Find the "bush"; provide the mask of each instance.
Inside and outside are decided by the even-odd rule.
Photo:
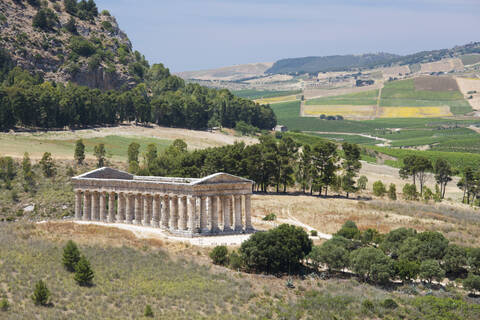
[[[407,281],[415,279],[418,275],[420,270],[420,266],[417,262],[413,261],[403,260],[397,260],[395,263],[395,272],[398,277],[403,281]]]
[[[69,240],[64,248],[63,257],[63,264],[68,271],[73,272],[75,271],[75,268],[80,259],[80,252],[78,249],[77,245],[71,240]]]
[[[146,305],[145,309],[144,314],[145,317],[149,317],[153,318],[154,316],[153,311],[150,305]]]
[[[395,184],[391,183],[388,190],[388,196],[390,200],[397,200],[396,189],[396,188]]]
[[[91,267],[89,262],[85,256],[81,256],[78,262],[75,267],[75,271],[74,280],[81,286],[88,286],[92,285],[92,281],[94,277],[94,273]]]
[[[360,232],[357,227],[355,223],[355,222],[349,220],[345,222],[343,226],[341,228],[335,235],[345,237],[343,238],[350,239],[358,239],[360,235]]]
[[[342,270],[348,266],[349,258],[349,254],[347,250],[333,241],[332,240],[328,240],[320,246],[314,246],[309,254],[306,258],[310,259],[314,267],[318,268],[321,264],[326,265],[329,271],[334,270]]]
[[[309,254],[312,249],[312,242],[308,235],[302,228],[285,224],[280,225],[280,226],[265,232],[259,232],[254,234],[247,240],[242,243],[240,250],[245,266],[250,270],[263,271],[271,273],[294,271],[300,266],[302,260]]]
[[[367,299],[362,302],[362,308],[367,311],[371,311],[370,312],[374,310],[375,308],[374,304],[371,300]]]
[[[393,299],[389,298],[387,298],[382,302],[382,306],[387,309],[395,309],[399,306],[398,305]]]
[[[73,36],[70,41],[70,47],[72,51],[81,56],[88,57],[92,55],[96,52],[96,49],[94,44],[88,40],[80,36]]]
[[[443,267],[446,272],[451,273],[457,274],[461,272],[466,264],[467,266],[467,253],[465,248],[459,246],[454,244],[452,244],[447,247],[443,260]]]
[[[445,272],[440,266],[437,260],[430,259],[422,262],[420,266],[419,272],[419,276],[421,280],[426,280],[431,283],[434,280],[441,281],[444,277],[445,276]]]
[[[220,245],[222,246],[217,246],[210,252],[209,256],[214,264],[226,266],[228,263],[228,250],[226,246]]]
[[[0,302],[0,310],[5,312],[6,310],[7,312],[10,307],[10,305],[7,299],[4,297]]]
[[[47,306],[49,303],[50,296],[51,294],[45,283],[41,280],[36,283],[33,295],[32,296],[32,300],[34,301],[35,305]]]
[[[317,237],[318,236],[318,232],[315,230],[311,230],[310,233],[312,237]]]
[[[475,293],[480,291],[480,276],[469,273],[468,277],[463,281],[464,288],[472,293]]]
[[[365,190],[367,186],[368,180],[368,178],[364,175],[363,175],[358,179],[357,184],[359,190]]]
[[[243,262],[242,258],[236,251],[232,251],[228,256],[228,261],[230,268],[234,269],[235,270],[241,269],[243,266]]]
[[[403,189],[403,195],[406,201],[407,200],[416,200],[418,199],[418,195],[417,190],[415,185],[406,183]]]
[[[383,197],[387,191],[384,184],[380,181],[375,181],[373,185],[373,191],[374,195],[379,197]]]
[[[261,219],[264,221],[272,221],[276,220],[276,214],[272,213],[271,213],[269,214],[268,214],[264,217]]]

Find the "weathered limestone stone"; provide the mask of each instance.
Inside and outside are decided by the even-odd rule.
[[[132,223],[160,227],[171,232],[189,236],[228,233],[252,232],[253,228],[251,222],[251,205],[252,181],[224,173],[218,173],[200,179],[194,178],[180,178],[135,176],[125,172],[109,168],[101,168],[76,177],[72,178],[75,194],[75,219],[91,220],[122,223]],[[244,198],[245,215],[242,220],[242,203]],[[221,223],[222,229],[218,228]]]

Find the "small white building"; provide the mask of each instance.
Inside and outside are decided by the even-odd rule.
[[[282,125],[276,125],[276,128],[275,126],[274,131],[279,132],[287,132],[288,130],[288,128],[286,126]]]

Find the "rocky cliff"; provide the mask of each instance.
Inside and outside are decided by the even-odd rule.
[[[144,58],[137,52],[133,52],[131,43],[125,33],[121,31],[115,19],[106,11],[99,13],[93,0],[76,2],[76,0],[0,0],[0,46],[7,49],[16,65],[33,72],[41,73],[46,81],[66,82],[70,81],[85,86],[107,90],[133,86],[142,80],[144,72],[148,65]]]

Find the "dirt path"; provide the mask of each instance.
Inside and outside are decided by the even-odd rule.
[[[310,131],[303,131],[306,133],[312,133],[330,135],[343,135],[358,136],[366,138],[373,139],[378,141],[382,141],[382,143],[380,144],[376,144],[376,146],[390,146],[391,140],[374,136],[366,134],[355,133],[343,132],[330,132]]]
[[[377,97],[377,101],[375,113],[375,118],[381,117],[380,116],[380,108],[381,96],[383,87],[380,87],[379,89],[379,93]]]

